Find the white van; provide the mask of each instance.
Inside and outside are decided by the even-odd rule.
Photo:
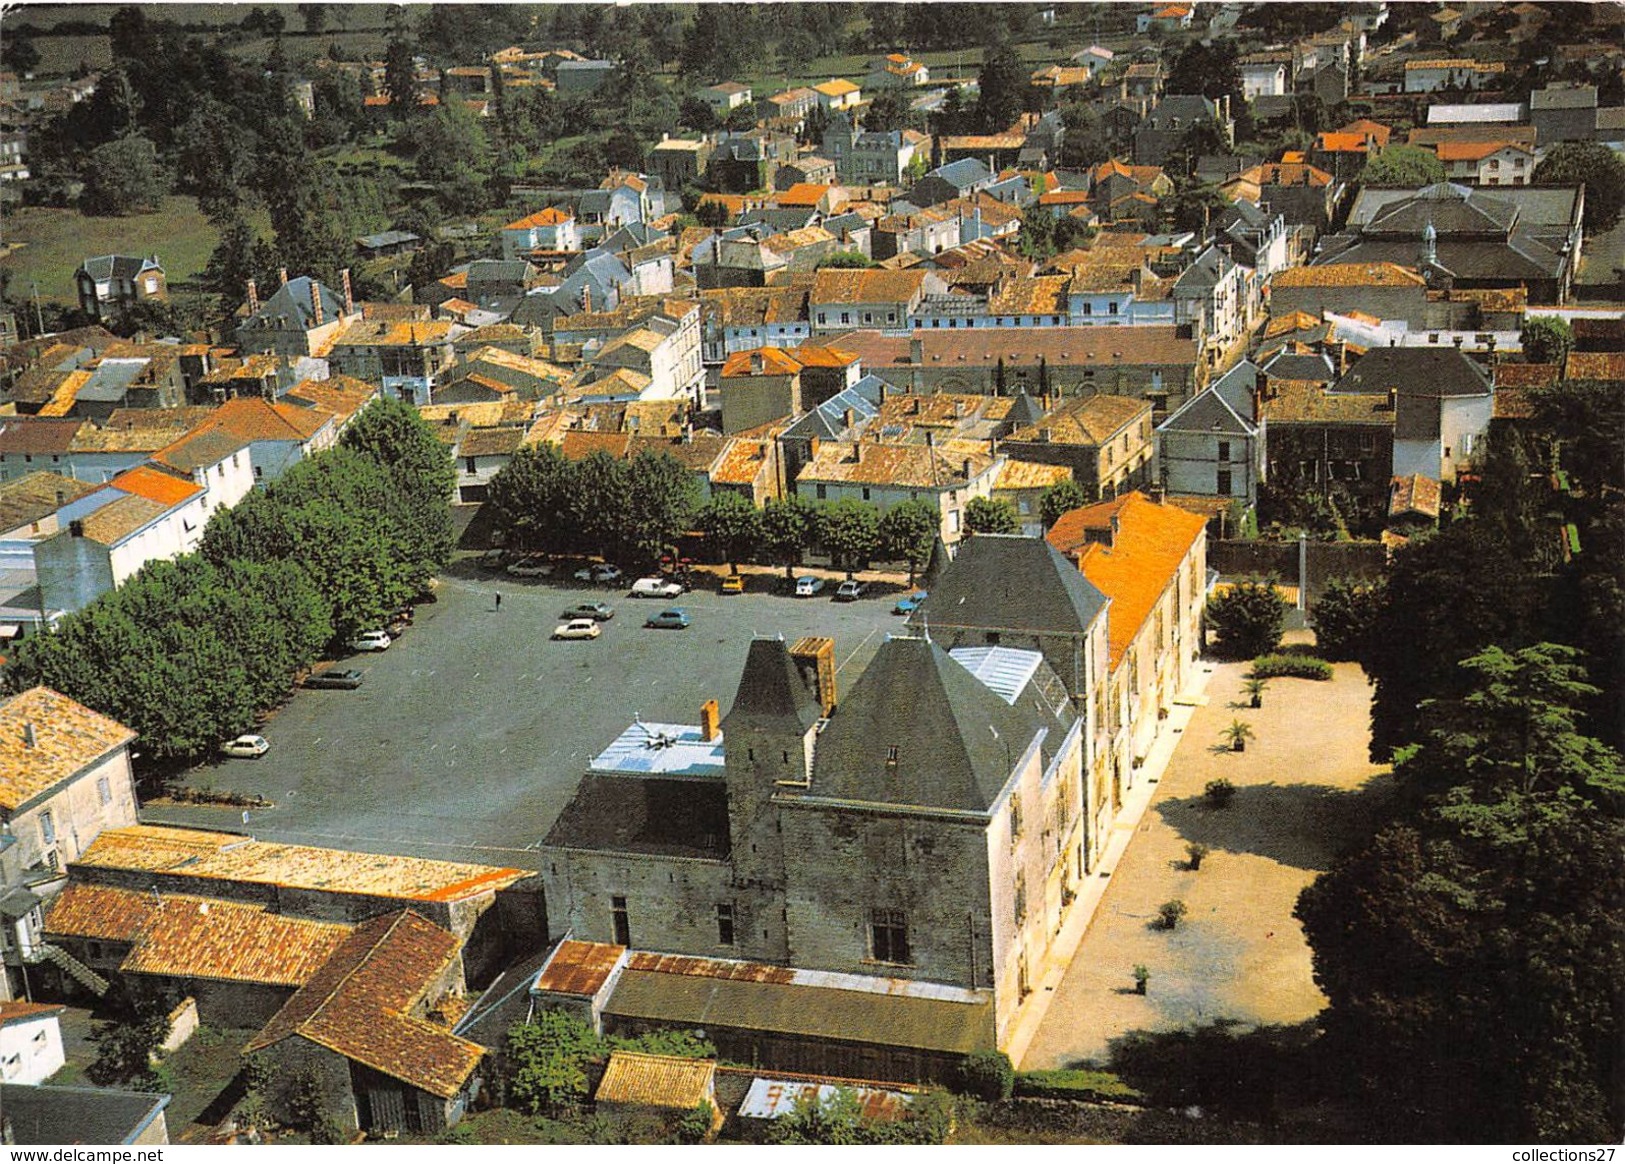
[[[674,598],[684,593],[685,587],[681,584],[659,575],[637,579],[632,585],[631,592],[632,597],[649,598]]]

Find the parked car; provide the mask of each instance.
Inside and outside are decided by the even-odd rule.
[[[618,582],[624,577],[623,572],[616,566],[606,563],[596,563],[575,572],[574,576],[575,580],[598,584],[610,584]]]
[[[547,577],[553,575],[555,567],[552,563],[540,558],[532,558],[520,559],[506,566],[506,573],[511,576],[518,577]]]
[[[719,589],[721,594],[742,594],[745,589],[745,577],[741,575],[727,575],[722,578]]]
[[[652,576],[637,579],[631,586],[631,597],[660,598],[670,598],[680,596],[685,590],[684,584],[662,576]]]
[[[928,595],[926,591],[920,591],[900,599],[893,608],[893,614],[908,615],[913,613],[926,599]]]
[[[387,650],[391,643],[391,639],[386,630],[376,629],[362,632],[356,635],[349,643],[349,647],[352,651],[363,652],[370,652]]]
[[[551,637],[556,640],[581,639],[596,639],[602,633],[598,622],[591,618],[575,618],[557,626]]]
[[[849,579],[840,583],[835,595],[835,601],[842,602],[854,601],[862,597],[866,591],[866,583],[853,579]]]
[[[795,582],[794,593],[795,597],[814,597],[825,589],[825,579],[810,575],[797,578]]]
[[[685,611],[677,608],[668,608],[650,616],[645,622],[645,628],[668,629],[687,629],[690,624],[689,618]]]
[[[308,688],[354,690],[362,684],[364,676],[362,671],[355,669],[332,669],[327,671],[314,673],[306,677],[301,686]]]
[[[573,606],[562,613],[561,618],[568,620],[581,619],[587,619],[595,621],[606,621],[612,618],[615,610],[607,604],[600,602],[587,602]]]
[[[221,752],[228,757],[237,758],[259,758],[269,750],[269,744],[264,737],[256,734],[244,734],[221,745]]]

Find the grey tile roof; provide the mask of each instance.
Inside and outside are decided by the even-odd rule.
[[[1042,538],[982,534],[961,542],[957,555],[936,582],[923,606],[911,617],[911,624],[937,628],[991,629],[1054,635],[1084,635],[1105,609],[1107,598],[1067,559]]]
[[[1405,347],[1372,348],[1333,385],[1333,392],[1382,393],[1395,388],[1402,396],[1429,397],[1487,396],[1493,392],[1491,382],[1477,362],[1456,348]]]
[[[1224,397],[1216,390],[1211,388],[1194,397],[1159,426],[1159,432],[1196,432],[1243,436],[1253,435],[1257,429],[1234,410]]]
[[[0,1083],[0,1105],[17,1145],[128,1144],[162,1112],[170,1100],[170,1095],[88,1087],[42,1086]]]
[[[976,812],[989,810],[997,801],[1017,761],[1042,730],[1052,748],[1066,729],[1034,691],[1023,692],[1013,706],[978,680],[943,649],[925,638],[893,638],[884,643],[819,739],[810,796]]]
[[[821,709],[811,689],[803,678],[782,639],[756,639],[751,642],[733,703],[723,722],[724,736],[736,727],[773,729],[804,733],[821,715]]]
[[[95,280],[99,282],[113,279],[130,280],[149,269],[162,271],[162,266],[153,258],[116,255],[107,255],[86,259],[81,265],[82,269]]]
[[[279,287],[276,292],[262,302],[260,310],[249,317],[241,327],[247,329],[267,329],[307,331],[315,326],[311,303],[311,287],[313,280],[307,276],[300,276]],[[329,288],[318,282],[316,286],[321,298],[324,323],[329,323],[343,315],[343,300]]]
[[[730,851],[726,787],[722,780],[667,779],[587,773],[544,841],[546,847],[700,858],[724,859]]]

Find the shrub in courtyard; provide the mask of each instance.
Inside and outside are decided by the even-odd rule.
[[[1188,914],[1188,907],[1182,900],[1175,899],[1162,903],[1158,908],[1159,923],[1162,928],[1170,931],[1176,929],[1179,923]]]
[[[1211,851],[1208,845],[1197,842],[1191,842],[1186,845],[1186,851],[1188,859],[1188,866],[1190,870],[1195,871],[1199,870],[1204,859]]]
[[[1222,658],[1237,660],[1255,657],[1272,651],[1280,644],[1288,605],[1268,580],[1245,580],[1231,585],[1225,592],[1210,600],[1206,608],[1206,619],[1215,636],[1214,651]]]
[[[1255,658],[1251,667],[1248,688],[1250,692],[1250,682],[1275,678],[1297,678],[1328,682],[1333,676],[1333,668],[1326,660],[1312,656],[1302,655],[1270,654]]]
[[[1003,1051],[985,1050],[972,1053],[964,1059],[960,1065],[956,1090],[989,1102],[996,1102],[1011,1097],[1016,1074],[1009,1058]]]
[[[1236,790],[1232,782],[1225,778],[1218,778],[1207,782],[1204,788],[1204,796],[1209,806],[1213,808],[1225,808],[1234,797]]]

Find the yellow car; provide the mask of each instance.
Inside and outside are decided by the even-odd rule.
[[[727,575],[721,580],[720,589],[721,594],[739,594],[744,592],[745,586],[745,579],[743,575]]]

